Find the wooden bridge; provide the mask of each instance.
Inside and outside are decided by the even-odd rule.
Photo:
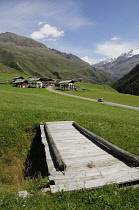
[[[44,144],[46,155],[46,161],[48,166],[50,186],[51,192],[54,193],[62,190],[67,191],[72,191],[82,189],[91,189],[109,184],[115,183],[119,184],[128,183],[139,181],[139,158],[129,153],[124,151],[109,143],[103,139],[88,131],[72,121],[61,121],[57,122],[48,122],[40,125],[42,142]]]

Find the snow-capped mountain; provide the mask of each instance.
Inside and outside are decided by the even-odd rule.
[[[119,60],[120,59],[124,59],[129,58],[135,55],[138,55],[139,53],[139,48],[136,48],[138,49],[127,51],[129,52],[123,53],[119,56],[116,58],[106,58],[100,59],[99,63],[94,64],[95,67],[98,67],[106,64],[111,63],[117,60],[118,59]]]
[[[126,74],[138,64],[139,64],[139,48],[136,48],[138,49],[128,51],[128,52],[121,54],[119,57],[115,58],[109,58],[101,59],[99,63],[92,65],[94,66],[103,70],[103,71],[111,73],[113,76],[119,79],[120,78],[124,75]]]
[[[134,50],[130,50],[129,52],[121,54],[119,57],[123,57],[127,58],[131,57],[135,55],[138,55],[139,53],[139,48],[138,48]]]
[[[104,65],[108,63],[111,63],[117,59],[115,58],[102,58],[104,59],[100,59],[99,63],[94,64],[94,66],[97,66],[95,67],[99,66]]]

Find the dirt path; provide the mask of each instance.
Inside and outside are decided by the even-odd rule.
[[[95,102],[99,102],[95,99],[94,99],[78,96],[74,95],[61,92],[54,90],[53,91],[53,86],[48,86],[47,89],[49,91],[54,92],[58,94],[64,95],[77,98],[86,100]],[[119,104],[110,102],[101,102],[101,103],[113,106],[116,106],[129,109],[135,110],[139,111],[139,108],[137,107],[130,106],[126,105]]]

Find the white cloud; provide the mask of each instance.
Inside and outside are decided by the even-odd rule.
[[[122,54],[123,53],[130,51],[131,49],[135,49],[137,47],[136,44],[136,43],[129,42],[121,43],[114,42],[110,41],[112,42],[105,42],[101,44],[97,44],[95,50],[91,52],[91,49],[89,53],[89,50],[88,53],[86,52],[89,56],[85,56],[83,57],[82,55],[81,59],[87,62],[92,65],[93,64],[95,64],[106,59],[107,58],[116,58]]]
[[[46,38],[48,39],[43,39],[44,43],[46,41],[57,41],[57,39],[51,38]]]
[[[40,39],[44,39],[45,37],[46,36],[39,31],[35,31],[37,32],[34,32],[30,35],[32,39],[38,39],[36,40]]]
[[[83,57],[81,59],[90,64],[91,64],[91,65],[99,62],[99,59],[90,58],[87,56]]]
[[[37,39],[41,39],[48,38],[48,41],[52,40],[56,41],[56,39],[58,39],[60,37],[64,36],[64,31],[62,31],[64,30],[60,31],[55,27],[48,24],[46,24],[38,31],[33,32],[30,36],[31,36],[31,38],[39,40]]]
[[[120,38],[116,36],[115,36],[110,39],[114,41],[120,40]]]
[[[106,43],[98,44],[96,47],[95,53],[97,54],[101,54],[99,55],[108,57],[113,58],[120,56],[123,53],[128,52],[130,50],[135,48],[136,47],[134,43],[118,43],[120,44],[111,42],[104,42]]]
[[[42,21],[38,22],[38,25],[42,25],[46,23],[47,22],[40,22]]]

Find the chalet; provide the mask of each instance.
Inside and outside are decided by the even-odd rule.
[[[15,87],[28,88],[29,86],[29,84],[27,80],[21,79],[17,79],[17,80],[13,82],[13,87]]]
[[[48,86],[49,85],[54,85],[55,81],[55,80],[51,78],[52,79],[44,78],[40,78],[39,82],[40,80],[42,83],[42,87],[44,87],[44,88]]]
[[[37,81],[33,80],[35,81],[29,81],[29,87],[32,88],[42,88],[42,82],[41,81]]]
[[[40,78],[34,77],[29,77],[28,79],[29,87],[32,88],[42,88],[42,83],[40,80],[39,82]]]
[[[28,80],[29,82],[34,81],[39,81],[40,79],[41,78],[33,77],[29,77]]]
[[[85,79],[83,78],[78,78],[73,80],[76,82],[80,82],[80,83]]]
[[[21,76],[17,77],[12,78],[12,81],[15,82],[17,80],[23,80],[25,78]]]
[[[77,90],[77,88],[74,84],[74,80],[67,80],[65,81],[60,81],[59,84],[60,90],[68,91]]]

